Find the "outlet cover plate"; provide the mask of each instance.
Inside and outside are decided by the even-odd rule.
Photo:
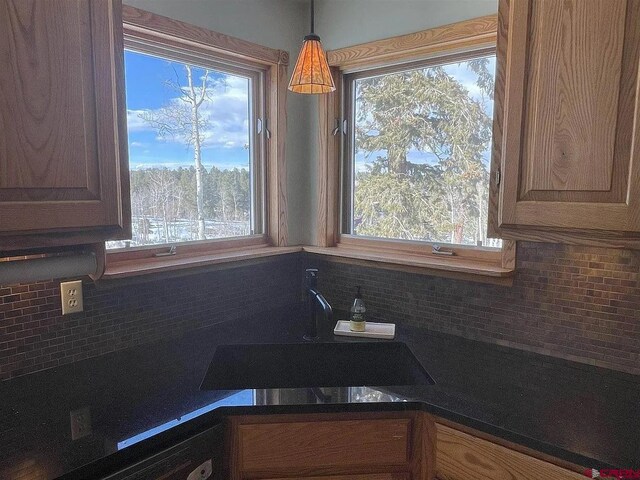
[[[85,407],[71,412],[70,411],[71,434],[72,440],[77,440],[86,436],[90,435],[92,431],[91,426],[91,416],[89,407]]]
[[[83,298],[82,283],[81,279],[76,281],[64,282],[60,283],[61,296],[62,314],[64,315],[83,311]]]

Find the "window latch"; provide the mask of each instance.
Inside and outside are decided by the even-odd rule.
[[[451,249],[445,248],[443,248],[437,244],[432,246],[432,254],[437,255],[450,256],[454,256],[455,252]]]
[[[268,128],[268,124],[266,119],[264,122],[264,129],[266,136],[267,139],[270,139],[271,137],[271,133],[269,129]]]
[[[256,124],[256,128],[258,136],[259,135],[264,131],[266,135],[266,138],[269,139],[271,138],[271,133],[267,127],[267,121],[265,120],[263,125],[263,123],[262,119],[258,118]]]
[[[344,120],[343,121],[343,135],[347,135],[348,129],[348,124],[346,119]]]
[[[176,255],[177,251],[177,247],[174,245],[169,248],[169,251],[165,252],[157,253],[154,254],[155,257],[162,257]]]
[[[497,169],[495,175],[495,185],[498,186],[500,185],[501,179],[501,173],[500,169]]]
[[[340,120],[341,119],[337,118],[335,120],[335,127],[332,131],[332,135],[335,136],[340,132]]]

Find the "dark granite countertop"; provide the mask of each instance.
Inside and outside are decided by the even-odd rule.
[[[297,307],[286,311],[276,311],[242,321],[227,322],[162,341],[28,375],[0,384],[0,478],[12,478],[18,471],[32,474],[21,478],[55,478],[95,461],[111,466],[130,460],[155,447],[168,445],[227,414],[303,412],[310,411],[350,411],[421,408],[432,413],[580,465],[590,467],[640,467],[640,377],[399,325],[396,340],[406,342],[433,378],[437,385],[388,389],[360,388],[326,390],[331,399],[323,403],[307,389],[249,390],[232,392],[200,391],[199,386],[218,343],[291,343],[301,341],[303,322]],[[86,407],[90,409],[92,435],[71,441],[69,412]],[[322,341],[358,341],[346,337],[334,338],[328,326],[322,333]]]

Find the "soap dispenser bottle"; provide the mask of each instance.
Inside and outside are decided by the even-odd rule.
[[[366,323],[365,318],[366,309],[361,293],[361,288],[362,287],[358,286],[355,298],[352,306],[350,310],[350,330],[356,332],[364,332]]]

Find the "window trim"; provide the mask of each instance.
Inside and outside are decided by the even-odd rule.
[[[374,262],[386,268],[402,269],[447,276],[505,284],[505,279],[511,276],[515,268],[515,242],[505,241],[501,250],[470,246],[447,245],[456,255],[446,258],[431,253],[433,243],[361,237],[341,233],[344,206],[342,202],[345,178],[343,158],[350,142],[350,127],[346,121],[345,112],[350,103],[346,78],[397,68],[401,65],[410,66],[420,64],[435,63],[442,59],[468,56],[475,52],[495,51],[497,35],[497,16],[491,15],[402,36],[372,42],[327,52],[327,56],[337,88],[333,94],[320,96],[318,100],[320,137],[318,155],[318,199],[316,247],[310,247],[306,250],[356,262]],[[490,204],[489,209],[498,207]]]
[[[183,263],[186,269],[193,263],[193,257],[208,257],[215,264],[215,254],[226,255],[246,251],[248,257],[255,257],[255,249],[268,249],[272,255],[272,247],[287,247],[287,218],[285,154],[287,73],[289,60],[288,52],[266,47],[126,5],[122,7],[125,45],[143,52],[159,54],[164,45],[172,58],[205,59],[207,64],[223,63],[223,69],[232,73],[235,65],[238,72],[257,71],[263,84],[264,97],[259,107],[263,112],[263,132],[269,131],[267,137],[259,143],[263,146],[261,166],[262,185],[256,186],[261,198],[263,234],[161,245],[153,245],[107,251],[104,276],[109,279],[110,271],[117,271],[119,277],[144,273],[153,273],[176,269],[176,263]],[[178,247],[175,255],[163,256],[173,245]],[[240,260],[243,255],[236,255]]]

